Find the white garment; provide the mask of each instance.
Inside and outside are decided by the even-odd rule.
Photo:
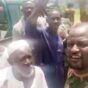
[[[4,69],[2,68],[9,66],[9,64],[7,60],[8,59],[8,55],[7,48],[5,46],[1,45],[0,46],[0,69]]]
[[[46,30],[49,26],[49,24],[47,22],[45,17],[41,16],[39,18],[38,16],[37,23],[37,29],[40,30]]]
[[[9,68],[5,68],[5,69],[0,71],[0,88],[24,88],[23,82],[16,79],[13,74],[11,68],[12,67],[7,67]],[[31,86],[31,87],[28,86],[25,88],[48,88],[47,85],[43,71],[38,67],[37,66],[33,66],[35,70],[35,76],[33,80],[33,82]],[[28,82],[30,82],[29,79]]]
[[[24,37],[25,33],[25,21],[23,17],[21,17],[21,18],[13,27],[12,34],[13,40],[23,39],[22,38]]]

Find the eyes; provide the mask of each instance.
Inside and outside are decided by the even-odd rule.
[[[51,19],[56,20],[54,19],[60,20],[60,17],[54,17]]]
[[[30,53],[18,52],[15,57],[17,62],[24,62],[26,59],[31,60],[32,58],[32,54]]]
[[[67,43],[67,48],[71,48],[75,45],[80,48],[83,48],[88,46],[88,42],[82,41],[80,41],[76,43],[74,41],[70,41],[68,42]]]
[[[20,61],[22,61],[26,59],[29,59],[29,61],[32,57],[32,55],[25,55],[21,57],[20,56]]]

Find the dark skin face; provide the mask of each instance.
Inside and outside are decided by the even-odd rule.
[[[67,39],[67,52],[66,52],[68,57],[68,61],[71,67],[78,71],[88,72],[88,29],[87,25],[83,25],[85,26],[80,26],[72,29],[71,31],[70,29],[69,37]]]
[[[24,6],[22,9],[23,14],[25,18],[31,15],[33,8],[33,7],[28,6]]]
[[[57,31],[61,21],[61,16],[59,12],[54,10],[55,11],[53,11],[50,13],[49,24],[53,32],[57,33]]]

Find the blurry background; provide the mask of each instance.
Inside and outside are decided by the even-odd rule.
[[[24,0],[0,0],[0,40],[9,38],[10,36],[11,38],[12,33],[12,29],[14,24],[20,19],[21,15],[20,6],[23,1]],[[52,9],[53,8],[55,8],[61,11],[62,15],[63,15],[64,12],[65,14],[66,9],[69,8],[69,5],[70,5],[70,8],[73,9],[74,9],[74,16],[73,20],[74,18],[74,23],[77,23],[81,21],[88,21],[88,10],[87,12],[88,8],[88,0],[49,0],[49,1],[47,5],[47,9],[48,7]],[[31,0],[29,1],[34,1],[34,2],[37,0]]]

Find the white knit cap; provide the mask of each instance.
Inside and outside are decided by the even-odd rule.
[[[31,51],[31,47],[30,47],[28,42],[25,40],[16,40],[18,41],[13,41],[13,42],[9,44],[8,49],[8,55],[10,56],[14,51],[24,49],[26,47],[28,47]]]

